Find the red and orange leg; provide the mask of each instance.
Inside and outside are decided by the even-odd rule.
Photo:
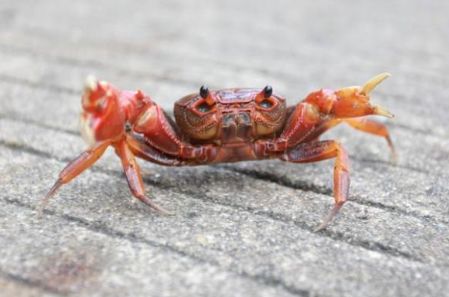
[[[351,119],[345,119],[344,122],[348,124],[352,127],[356,129],[376,136],[383,137],[386,141],[390,149],[391,155],[393,162],[397,162],[397,156],[395,148],[390,136],[388,129],[385,125],[379,122],[370,119],[360,118],[353,118]]]
[[[165,214],[170,214],[170,212],[157,205],[149,198],[145,195],[144,186],[139,167],[132,149],[126,140],[124,139],[115,142],[107,141],[98,144],[81,154],[67,165],[61,172],[58,179],[48,193],[41,201],[38,211],[41,215],[44,208],[48,203],[50,198],[54,196],[59,188],[66,184],[67,184],[87,169],[94,165],[94,164],[104,153],[107,148],[111,145],[115,148],[116,152],[122,163],[123,168],[130,190],[134,197],[135,197],[158,212]],[[156,154],[151,156],[155,159],[161,156]],[[171,163],[179,161],[169,159]]]
[[[306,163],[319,161],[328,159],[335,158],[334,177],[334,193],[335,205],[319,226],[314,230],[317,231],[324,229],[333,219],[347,200],[349,191],[350,180],[349,173],[349,162],[347,154],[343,147],[338,142],[331,140],[304,143],[286,151],[280,158],[282,160],[295,163]]]
[[[324,121],[315,128],[313,130],[304,140],[306,142],[316,140],[324,133],[330,129],[342,123],[346,123],[353,128],[366,133],[384,138],[386,141],[390,150],[393,162],[396,162],[397,156],[390,134],[387,127],[383,124],[374,120],[365,118],[349,118],[347,119],[333,119]]]
[[[47,194],[41,201],[39,208],[38,209],[40,215],[44,208],[48,203],[51,197],[54,196],[58,189],[65,184],[67,184],[84,171],[92,166],[104,153],[107,148],[111,143],[110,141],[104,141],[93,146],[93,147],[79,155],[78,157],[73,160],[61,171],[57,180],[53,186]]]
[[[183,160],[178,157],[166,154],[162,152],[156,148],[151,146],[148,142],[146,142],[144,137],[140,134],[130,132],[126,137],[126,141],[132,153],[137,157],[160,165],[169,166],[181,166],[186,165],[184,160]]]
[[[141,174],[139,165],[138,165],[134,155],[125,140],[114,145],[116,152],[120,159],[122,163],[123,168],[129,187],[133,196],[137,198],[144,203],[153,209],[164,214],[169,214],[171,213],[154,203],[152,200],[145,195],[144,185]]]

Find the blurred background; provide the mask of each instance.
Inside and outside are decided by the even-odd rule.
[[[448,95],[449,6],[447,1],[236,1],[105,1],[16,1],[0,0],[0,185],[1,189],[0,246],[0,286],[7,296],[75,295],[94,296],[242,296],[381,296],[445,295],[448,291],[449,260],[447,184],[449,165]],[[177,98],[197,91],[203,83],[214,89],[237,87],[263,88],[268,83],[291,104],[297,103],[312,90],[359,85],[380,72],[390,72],[393,76],[377,88],[371,99],[397,115],[393,120],[378,119],[388,124],[399,154],[399,163],[394,167],[389,161],[387,148],[384,141],[340,126],[328,136],[343,141],[353,160],[352,201],[336,223],[319,236],[311,231],[332,203],[332,161],[304,166],[266,162],[188,169],[161,168],[150,164],[144,165],[149,173],[145,180],[158,203],[176,211],[178,215],[169,219],[150,215],[144,209],[130,203],[129,194],[118,163],[112,152],[101,161],[97,169],[63,191],[52,205],[43,224],[32,215],[36,201],[49,187],[64,164],[85,148],[78,131],[81,93],[85,77],[90,73],[123,89],[141,89],[170,112]]]
[[[433,122],[424,127],[409,119],[412,111],[415,117],[428,116],[429,120],[444,116],[447,100],[432,101],[431,95],[444,87],[448,80],[443,70],[448,66],[445,51],[448,41],[447,4],[443,1],[420,2],[398,1],[375,2],[371,1],[345,1],[338,3],[327,1],[269,1],[103,1],[18,2],[2,1],[1,6],[1,47],[3,54],[1,66],[2,76],[25,80],[33,83],[67,88],[78,92],[85,77],[89,72],[122,88],[142,88],[167,108],[171,108],[173,101],[187,93],[194,92],[205,82],[212,88],[243,86],[263,86],[269,83],[293,103],[304,97],[309,91],[323,87],[337,87],[360,84],[377,73],[388,71],[395,76],[379,89],[377,98],[387,105],[402,102],[396,122],[416,129],[433,128],[443,135],[442,127]],[[77,112],[80,107],[74,100],[71,111]],[[411,101],[410,97],[419,97],[419,102]],[[438,102],[440,108],[422,108],[434,106]]]

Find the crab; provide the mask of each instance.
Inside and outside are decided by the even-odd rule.
[[[92,165],[101,157],[108,147],[112,146],[120,159],[132,195],[156,211],[167,214],[171,213],[154,203],[145,193],[141,172],[136,158],[167,166],[189,166],[253,160],[276,159],[296,163],[306,163],[335,158],[334,175],[334,194],[335,204],[316,230],[324,229],[337,214],[348,198],[350,180],[348,154],[340,143],[334,140],[319,140],[323,133],[343,122],[356,129],[385,138],[394,157],[395,151],[388,130],[384,124],[363,117],[371,115],[394,116],[385,109],[370,103],[370,92],[390,74],[382,73],[367,81],[362,87],[347,87],[336,90],[322,89],[310,93],[298,104],[288,107],[285,98],[273,92],[273,88],[268,85],[261,89],[249,88],[239,88],[212,90],[203,85],[198,92],[186,96],[176,101],[174,108],[174,120],[154,101],[140,90],[134,91],[122,91],[107,82],[88,77],[82,97],[81,134],[90,146],[63,169],[54,185],[42,200],[41,210],[62,185],[67,184]]]

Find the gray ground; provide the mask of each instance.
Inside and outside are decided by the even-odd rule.
[[[145,3],[122,1],[3,1],[0,9],[0,296],[423,296],[449,296],[449,173],[448,85],[449,7],[445,1],[266,1],[149,1]],[[336,88],[360,83],[383,70],[394,74],[374,94],[373,100],[395,113],[396,119],[386,122],[392,133],[399,155],[397,167],[390,164],[385,141],[341,126],[326,136],[340,140],[350,152],[352,163],[352,183],[350,199],[339,217],[327,230],[317,233],[311,232],[332,205],[332,161],[306,165],[285,164],[277,161],[253,162],[191,168],[166,168],[144,163],[147,190],[157,203],[177,213],[171,217],[156,215],[131,197],[117,159],[111,151],[98,164],[60,192],[40,220],[36,215],[35,206],[54,181],[65,163],[86,148],[77,131],[81,87],[85,76],[91,73],[122,88],[141,88],[169,110],[176,99],[206,83],[212,88],[240,86],[262,87],[269,83],[293,104],[310,91],[322,87]]]

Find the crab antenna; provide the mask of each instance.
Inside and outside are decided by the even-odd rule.
[[[360,92],[361,93],[367,95],[378,85],[384,80],[389,77],[391,76],[391,74],[386,72],[385,72],[375,76],[365,83],[362,88]]]

